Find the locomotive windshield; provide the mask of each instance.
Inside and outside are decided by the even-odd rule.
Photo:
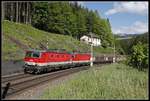
[[[32,57],[39,58],[40,56],[40,52],[36,52],[28,51],[30,52],[26,52],[26,57]]]

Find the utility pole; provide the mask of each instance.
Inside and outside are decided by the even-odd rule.
[[[113,63],[115,63],[115,58],[116,60],[115,55],[115,37],[114,40],[114,54],[113,59]],[[114,36],[114,35],[113,34],[113,36]]]
[[[92,43],[93,39],[92,32],[90,32],[91,36],[91,57],[90,61],[91,60],[90,65],[92,68],[93,64],[93,44]]]

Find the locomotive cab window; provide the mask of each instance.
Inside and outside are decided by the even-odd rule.
[[[32,52],[26,52],[26,56],[24,57],[32,57]]]
[[[32,57],[39,58],[40,56],[40,52],[27,52],[26,55],[26,57]]]
[[[36,58],[40,57],[40,53],[38,52],[33,52],[33,57],[37,57]]]

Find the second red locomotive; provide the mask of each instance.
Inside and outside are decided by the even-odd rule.
[[[24,63],[23,69],[24,67],[24,72],[30,72],[38,74],[38,73],[51,71],[52,70],[56,70],[56,69],[72,67],[84,65],[89,65],[90,63],[91,55],[87,53],[71,53],[55,51],[47,51],[29,50],[31,51],[26,51],[26,55],[24,59],[25,65]]]

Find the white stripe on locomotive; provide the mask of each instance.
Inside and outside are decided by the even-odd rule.
[[[43,66],[54,65],[59,65],[70,64],[75,63],[73,64],[80,63],[87,63],[91,61],[89,60],[85,60],[87,61],[74,61],[60,62],[55,62],[43,63],[39,63],[31,62],[27,62],[25,61],[26,64],[31,65]]]

